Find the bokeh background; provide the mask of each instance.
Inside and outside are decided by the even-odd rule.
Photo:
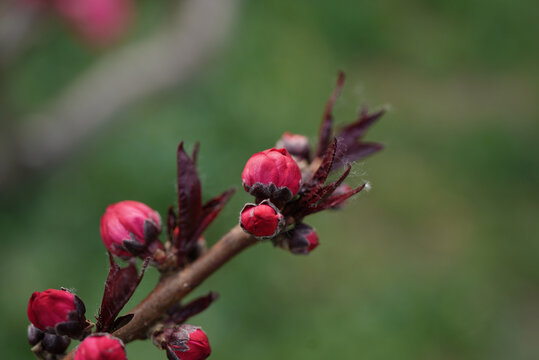
[[[233,185],[239,187],[242,167],[252,153],[271,147],[284,130],[305,134],[315,140],[324,105],[333,88],[337,70],[345,71],[348,79],[334,112],[338,124],[353,120],[360,104],[391,109],[366,137],[386,144],[386,150],[356,165],[350,183],[371,182],[372,189],[357,196],[344,211],[319,214],[308,219],[321,236],[321,246],[308,257],[294,256],[265,243],[250,249],[225,266],[194,293],[216,290],[222,296],[210,309],[190,321],[204,327],[210,337],[214,359],[539,359],[539,152],[537,148],[539,101],[539,4],[534,0],[498,1],[476,0],[245,1],[233,3],[233,19],[219,47],[183,80],[120,108],[56,161],[38,168],[12,166],[1,189],[0,338],[3,359],[32,359],[26,339],[26,303],[32,291],[63,286],[75,289],[86,304],[90,318],[98,308],[108,264],[99,234],[99,219],[107,204],[125,199],[141,200],[163,213],[175,200],[175,146],[183,139],[189,147],[201,140],[199,164],[206,199]],[[54,14],[40,20],[26,46],[2,70],[1,132],[11,134],[28,125],[69,88],[69,84],[111,54],[148,38],[168,20],[175,2],[138,1],[136,19],[129,34],[117,45],[98,50],[88,46]],[[205,236],[210,244],[237,222],[238,210],[250,198],[240,190]],[[128,345],[128,357],[132,360],[166,357],[146,341]],[[155,284],[158,274],[150,269],[132,301],[139,301]],[[3,158],[17,159],[17,151],[4,147]],[[196,21],[212,23],[211,16]],[[69,128],[59,135],[70,136]]]

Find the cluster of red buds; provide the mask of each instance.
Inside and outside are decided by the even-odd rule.
[[[153,265],[165,274],[175,269],[183,268],[203,253],[186,249],[197,249],[179,235],[179,227],[170,225],[171,229],[169,241],[164,244],[158,239],[161,229],[161,217],[157,212],[141,202],[133,201],[122,201],[108,206],[101,220],[101,234],[103,243],[109,252],[110,268],[101,305],[95,325],[85,318],[85,305],[79,297],[67,289],[50,289],[32,294],[28,306],[28,317],[31,323],[28,328],[28,339],[33,351],[40,359],[51,360],[62,359],[72,339],[83,340],[74,351],[74,360],[123,360],[127,359],[123,342],[111,334],[131,321],[133,314],[118,316],[122,309],[129,300],[140,282],[148,264]],[[184,324],[186,320],[204,310],[219,296],[212,292],[185,305],[178,304],[170,309],[166,315],[148,334],[160,349],[165,350],[169,359],[178,360],[204,360],[212,353],[209,342],[203,330],[192,325]],[[214,199],[207,211],[214,219],[228,197],[227,195]],[[140,275],[136,265],[136,257],[144,259]],[[120,267],[113,256],[128,262],[126,267]],[[175,216],[170,209],[169,224]],[[206,218],[206,227],[212,221]],[[179,160],[189,158],[179,156]],[[171,244],[173,238],[177,241]]]
[[[109,254],[110,267],[101,304],[95,324],[86,319],[84,303],[71,291],[66,289],[51,289],[32,294],[28,306],[28,339],[34,353],[43,360],[61,360],[72,339],[81,340],[80,344],[73,350],[71,360],[126,360],[126,353],[122,339],[112,336],[133,320],[135,313],[118,316],[139,284],[148,265],[156,267],[162,274],[162,281],[191,268],[207,252],[203,233],[217,216],[234,192],[232,188],[203,203],[201,185],[196,167],[198,143],[190,156],[185,151],[181,142],[177,150],[177,182],[178,204],[169,208],[163,222],[159,213],[143,203],[135,201],[122,201],[108,206],[101,219],[100,234]],[[382,115],[382,111],[371,114],[362,109],[357,120],[334,134],[331,110],[343,84],[344,76],[341,72],[335,90],[327,104],[316,150],[312,151],[307,136],[285,133],[275,147],[255,154],[247,161],[242,174],[242,183],[245,190],[255,197],[254,203],[247,203],[240,212],[240,226],[248,235],[237,232],[250,241],[270,239],[275,245],[296,254],[308,254],[318,246],[319,240],[316,231],[303,221],[305,217],[323,210],[341,208],[347,199],[362,190],[365,185],[354,188],[344,182],[351,170],[351,163],[382,149],[380,144],[360,141],[368,128]],[[176,303],[144,325],[145,335],[137,333],[136,338],[150,338],[154,345],[165,352],[169,360],[204,360],[212,353],[208,339],[201,327],[185,324],[188,319],[208,308],[218,297],[217,293],[211,292],[186,304]],[[326,183],[329,174],[342,171],[335,181]],[[124,260],[127,264],[121,268],[116,259]],[[138,258],[142,259],[141,272],[137,268]],[[159,236],[164,232],[166,238],[163,243]],[[213,267],[214,261],[207,261]]]
[[[242,174],[243,188],[255,198],[255,203],[246,204],[240,214],[240,226],[248,233],[261,240],[271,239],[274,244],[295,254],[308,254],[318,246],[319,242],[318,236],[314,229],[303,222],[305,216],[324,210],[342,208],[346,200],[363,189],[365,184],[355,189],[343,182],[350,173],[352,163],[382,149],[381,144],[361,141],[368,128],[383,114],[383,110],[370,114],[366,109],[362,109],[357,120],[334,134],[332,110],[335,101],[341,90],[344,80],[344,74],[339,73],[336,89],[328,101],[320,131],[316,152],[312,152],[309,140],[306,136],[285,132],[277,143],[276,147],[254,154],[247,162]],[[337,180],[329,184],[325,184],[330,173],[344,169]]]
[[[80,35],[83,40],[92,45],[99,47],[108,45],[118,40],[125,34],[131,23],[134,11],[134,4],[132,0],[22,0],[30,6],[52,11],[56,14],[74,29],[76,33]]]

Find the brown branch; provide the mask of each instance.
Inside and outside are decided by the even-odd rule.
[[[203,256],[185,269],[162,278],[152,292],[133,309],[129,312],[134,314],[133,320],[112,334],[127,343],[137,339],[146,339],[148,329],[165,314],[167,310],[178,302],[233,257],[248,247],[256,243],[256,239],[245,233],[238,225],[233,228]],[[71,351],[63,360],[72,360],[75,352]]]

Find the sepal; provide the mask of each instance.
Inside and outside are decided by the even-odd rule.
[[[29,345],[33,346],[39,343],[43,338],[45,333],[36,327],[32,324],[29,324],[27,330],[27,336],[29,344]]]
[[[71,341],[69,337],[63,336],[59,336],[54,334],[43,332],[32,324],[29,324],[27,333],[29,345],[32,346],[31,351],[39,358],[45,360],[57,360],[63,357],[64,354]]]
[[[71,341],[69,337],[65,336],[59,336],[52,334],[45,334],[43,339],[41,341],[42,346],[44,351],[53,354],[64,354],[69,345]]]

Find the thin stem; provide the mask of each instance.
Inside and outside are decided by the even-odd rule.
[[[168,309],[177,303],[229,260],[243,250],[258,242],[255,238],[247,234],[237,225],[224,236],[204,255],[198,259],[187,268],[162,278],[149,295],[130,311],[135,317],[125,326],[112,334],[127,343],[137,339],[145,339],[149,328],[165,314]],[[73,360],[74,350],[65,356],[63,360]]]

